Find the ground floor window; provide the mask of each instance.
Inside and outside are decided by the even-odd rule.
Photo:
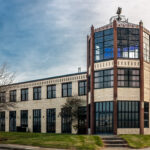
[[[107,101],[109,102],[96,102],[95,105],[95,133],[99,134],[100,133],[112,133],[113,131],[113,102],[111,101]]]
[[[137,101],[118,101],[118,118],[117,116],[118,120],[118,128],[139,128],[139,102]]]
[[[28,127],[28,110],[21,110],[21,127]]]
[[[41,110],[40,109],[37,109],[33,110],[33,132],[41,132]]]
[[[149,102],[144,102],[144,128],[149,128]]]
[[[5,131],[5,112],[0,112],[0,131]]]
[[[71,129],[72,124],[71,117],[71,109],[70,108],[66,109],[62,108],[61,110],[62,112],[61,119],[61,123],[62,133],[71,133],[72,130]]]
[[[10,111],[9,114],[9,131],[11,132],[16,131],[16,111]]]
[[[81,134],[86,134],[86,115],[87,111],[86,106],[82,106],[84,107],[79,107],[78,110],[78,133]]]
[[[47,109],[47,132],[51,133],[55,133],[56,125],[56,109]]]

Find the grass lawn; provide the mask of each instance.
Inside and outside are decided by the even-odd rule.
[[[150,135],[119,135],[128,142],[129,146],[133,147],[134,148],[139,148],[150,147]]]
[[[15,144],[28,145],[45,147],[54,148],[72,149],[81,150],[96,150],[101,149],[99,148],[103,146],[103,144],[99,136],[83,135],[77,135],[61,134],[57,134],[39,133],[27,133],[9,132],[0,132],[0,144]]]

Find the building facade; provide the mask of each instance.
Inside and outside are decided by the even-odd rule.
[[[59,113],[64,110],[60,109],[65,102],[67,97],[78,96],[84,100],[83,106],[78,110],[82,118],[78,120],[78,124],[84,124],[85,130],[79,128],[80,132],[78,133],[97,134],[150,134],[150,117],[149,113],[150,109],[149,105],[150,99],[150,31],[144,28],[142,21],[138,24],[129,23],[123,16],[118,16],[110,19],[110,23],[106,25],[96,29],[92,25],[90,35],[87,36],[87,72],[61,76],[15,84],[11,85],[8,90],[0,93],[0,100],[5,101],[15,106],[0,111],[0,130],[5,131],[16,131],[16,126],[24,126],[28,127],[28,130],[32,132],[69,133],[76,133],[70,120],[70,113],[66,111],[66,115],[63,117],[58,117]]]

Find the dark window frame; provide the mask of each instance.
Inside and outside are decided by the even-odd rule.
[[[28,101],[28,88],[24,88],[26,89],[21,89],[21,101]]]
[[[65,111],[62,113],[61,120],[61,133],[72,133],[72,120],[70,110],[71,112],[71,108],[64,108],[66,109],[62,108],[61,111]]]
[[[0,92],[0,103],[6,102],[6,92],[4,91],[5,92]]]
[[[139,128],[140,126],[140,119],[139,115],[140,116],[139,112],[140,108],[140,102],[138,101],[118,101],[117,104],[117,124],[118,128]]]
[[[62,92],[62,97],[72,97],[72,82],[68,82],[66,83],[62,83]],[[66,94],[64,94],[64,91],[66,91]],[[66,88],[63,87],[64,86],[66,86]],[[71,85],[71,89],[70,87]],[[70,92],[69,93],[69,91],[70,91]]]
[[[20,123],[21,127],[28,127],[28,110],[21,110],[20,113],[20,117],[21,115],[20,119]]]
[[[39,87],[33,87],[33,100],[41,100],[41,90],[42,90],[41,86],[37,86]],[[40,89],[40,90],[39,91],[39,89]],[[35,90],[36,90],[36,91],[35,92]]]
[[[33,109],[33,132],[41,132],[41,122],[42,114],[41,109]]]
[[[125,87],[129,88],[127,87],[135,88],[139,88],[140,86],[140,70],[135,68],[118,68],[117,78],[118,86],[119,87]],[[138,74],[134,74],[133,72],[135,72],[138,71]],[[125,73],[120,73],[123,72]]]
[[[17,91],[15,90],[11,90],[10,93],[10,102],[16,102],[17,95]]]
[[[56,108],[49,108],[51,109],[47,109],[46,112],[46,127],[47,133],[55,133],[56,131]]]
[[[149,102],[144,102],[144,128],[149,128]]]
[[[47,85],[47,99],[51,99],[56,98],[56,84],[52,84],[54,85]],[[50,90],[48,89],[51,88]]]
[[[1,111],[0,114],[0,131],[5,131],[5,127],[6,121],[5,123],[6,116],[5,115],[5,111]]]
[[[107,70],[103,70],[95,71],[94,74],[94,89],[101,89],[108,88],[112,88],[114,83],[114,73],[113,69],[105,69]],[[98,74],[100,75],[95,75]]]
[[[83,96],[87,94],[87,80],[81,80],[81,81],[78,81],[78,94],[79,96]],[[83,83],[83,86],[81,84]],[[83,90],[83,92],[81,92]],[[81,89],[83,89],[81,90]]]

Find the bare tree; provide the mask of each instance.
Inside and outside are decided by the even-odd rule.
[[[79,107],[83,106],[84,102],[84,101],[77,96],[73,96],[75,97],[68,97],[66,100],[66,102],[63,106],[62,104],[62,108],[63,112],[62,110],[59,114],[60,117],[66,116],[69,111],[70,120],[71,119],[70,121],[74,123],[73,126],[76,131],[78,130],[78,122],[77,122],[79,118],[79,114],[78,111]]]
[[[5,63],[1,65],[0,68],[0,110],[4,110],[9,108],[10,107],[14,107],[13,103],[10,103],[5,100],[8,98],[8,94],[7,96],[6,91],[11,87],[9,86],[13,83],[15,74],[10,71],[9,72],[8,65]]]

